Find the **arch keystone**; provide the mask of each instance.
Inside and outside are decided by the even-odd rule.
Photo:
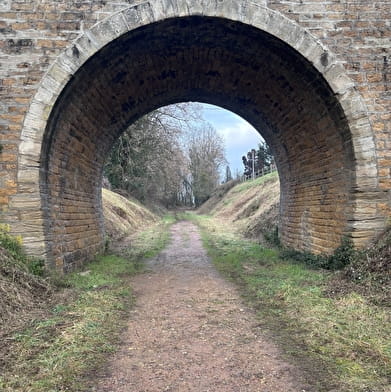
[[[354,82],[349,77],[346,73],[345,68],[341,64],[337,63],[329,67],[326,71],[324,75],[326,79],[330,85],[335,94],[342,95],[354,89]]]
[[[154,10],[153,9],[150,2],[145,2],[131,8],[128,8],[122,11],[123,16],[125,21],[130,30],[136,26],[140,26],[144,25],[148,23],[153,23],[155,20]]]
[[[92,41],[99,44],[99,48],[103,47],[103,46],[127,32],[130,28],[126,22],[124,18],[123,12],[118,12],[110,17],[105,19],[101,22],[93,26],[90,31],[90,37],[93,37]]]

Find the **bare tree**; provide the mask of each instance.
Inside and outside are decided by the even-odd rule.
[[[194,205],[199,205],[207,199],[220,181],[220,169],[226,164],[223,141],[218,135],[214,128],[202,118],[201,105],[185,103],[161,108],[152,112],[138,120],[124,132],[115,145],[105,165],[105,174],[113,188],[123,190],[142,201],[160,202],[169,207],[177,204]]]
[[[194,196],[195,205],[198,206],[208,199],[214,190],[218,185],[220,181],[220,168],[226,163],[224,145],[222,138],[218,135],[216,131],[209,123],[192,131],[188,139],[189,167],[192,179],[192,188]]]
[[[233,179],[232,176],[231,170],[228,164],[226,167],[225,173],[225,177],[224,182],[226,183],[232,180]]]
[[[154,111],[141,118],[129,127],[117,141],[106,161],[104,172],[113,189],[119,189],[124,190],[141,201],[151,201],[163,203],[167,206],[175,205],[179,200],[179,196],[183,187],[183,181],[189,177],[189,172],[187,158],[183,151],[181,139],[183,134],[187,133],[194,121],[202,121],[200,105],[184,103],[165,107]]]

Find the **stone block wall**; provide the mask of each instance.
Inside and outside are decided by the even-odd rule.
[[[380,198],[375,206],[372,199],[368,198],[368,214],[372,214],[375,207],[380,214],[391,216],[391,76],[391,1],[387,0],[376,1],[356,0],[329,1],[317,0],[304,1],[300,0],[267,0],[267,6],[281,13],[295,21],[321,40],[324,45],[337,55],[338,59],[344,66],[364,100],[375,138],[378,174],[377,182],[368,184],[369,188],[374,186],[384,192],[385,198]],[[366,176],[376,170],[372,167],[364,168],[358,175]]]

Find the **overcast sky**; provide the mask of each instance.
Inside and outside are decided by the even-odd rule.
[[[203,110],[203,117],[213,125],[213,126],[225,141],[226,155],[233,176],[238,169],[241,174],[244,168],[241,157],[253,148],[257,148],[260,141],[263,140],[259,134],[247,121],[235,114],[219,107],[205,104],[202,104]]]

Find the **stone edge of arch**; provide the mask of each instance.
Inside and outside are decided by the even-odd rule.
[[[352,137],[356,167],[356,190],[376,189],[377,185],[377,166],[374,139],[366,108],[361,95],[356,91],[354,83],[347,74],[344,67],[318,40],[302,27],[283,15],[251,1],[219,0],[205,0],[198,2],[191,0],[165,0],[152,4],[148,1],[135,4],[113,14],[93,26],[79,37],[63,52],[59,55],[43,77],[24,120],[18,154],[18,170],[17,179],[19,192],[11,198],[10,209],[27,209],[34,211],[41,211],[39,177],[41,148],[42,140],[51,111],[63,89],[74,73],[90,58],[107,44],[133,29],[170,18],[198,15],[224,18],[250,25],[271,34],[291,46],[310,62],[323,76],[338,99],[348,120]],[[23,218],[17,231],[24,233],[26,247],[30,253],[45,257],[46,252],[43,219]],[[371,230],[366,220],[365,227],[357,221],[352,223],[352,230]],[[360,204],[357,200],[353,207],[356,213],[360,213]],[[28,190],[28,194],[23,194],[23,189]]]

